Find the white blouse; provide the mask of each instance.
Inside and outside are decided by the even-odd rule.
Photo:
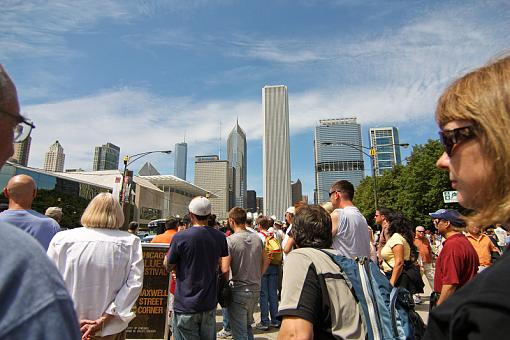
[[[131,310],[142,290],[144,266],[141,243],[139,238],[127,232],[118,230],[82,227],[57,233],[51,241],[47,253],[50,258],[56,265],[63,277],[67,288],[73,299],[76,311],[79,319],[97,320],[104,312],[115,316],[105,324],[101,332],[96,333],[97,336],[104,336],[118,333],[124,330],[135,316]]]

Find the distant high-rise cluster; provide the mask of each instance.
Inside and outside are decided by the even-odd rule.
[[[48,152],[45,152],[43,169],[47,171],[59,172],[63,172],[64,168],[65,157],[64,150],[58,140],[50,146]]]
[[[96,146],[95,148],[93,166],[93,171],[114,170],[118,169],[119,163],[120,148],[113,144],[109,142],[101,146]]]
[[[174,152],[175,156],[174,161],[174,176],[175,176],[181,179],[186,180],[187,162],[187,145],[186,141],[181,143],[176,143]]]
[[[232,171],[231,176],[232,184],[231,207],[236,206],[246,208],[247,204],[247,150],[246,135],[236,120],[236,124],[229,134],[227,142],[227,157]]]
[[[288,91],[286,86],[265,86],[262,90],[263,120],[263,185],[264,191],[263,196],[264,214],[269,216],[274,215],[281,219],[285,211],[291,204],[291,198],[290,144],[289,119]]]
[[[339,180],[349,180],[356,188],[364,177],[364,165],[362,147],[361,126],[357,123],[356,118],[341,118],[339,119],[328,119],[320,120],[318,125],[315,129],[315,164],[316,186],[316,201],[321,204],[329,200],[329,190],[332,184]]]
[[[396,164],[401,164],[401,158],[399,142],[399,135],[396,127],[384,127],[380,128],[370,128],[369,133],[370,147],[375,149],[374,163],[375,165],[375,172],[377,176],[381,176],[384,171],[392,169]]]
[[[14,144],[14,151],[13,156],[8,160],[10,161],[19,164],[23,166],[27,166],[30,150],[31,143],[32,139],[29,135],[23,142]]]

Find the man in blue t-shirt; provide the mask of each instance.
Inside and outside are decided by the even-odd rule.
[[[229,268],[228,259],[228,248],[225,234],[207,225],[208,218],[211,213],[211,203],[206,197],[196,197],[189,203],[189,211],[192,227],[176,234],[173,238],[167,261],[169,271],[176,270],[176,286],[174,298],[174,311],[172,323],[174,339],[215,339],[216,334],[215,313],[217,302],[217,276],[219,268],[224,275],[228,275]]]
[[[9,223],[23,230],[32,236],[47,250],[49,244],[54,235],[60,230],[59,224],[53,219],[31,209],[33,201],[37,193],[35,181],[28,175],[21,174],[13,177],[9,180],[3,191],[5,196],[9,199],[9,209],[0,214],[0,221]]]

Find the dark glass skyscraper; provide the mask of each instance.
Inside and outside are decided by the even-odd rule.
[[[93,171],[114,170],[118,169],[119,162],[120,148],[112,143],[107,143],[104,145],[95,147],[94,159],[93,164]]]
[[[236,120],[236,124],[231,131],[228,137],[227,144],[227,154],[229,163],[232,170],[232,177],[231,175],[232,183],[232,194],[231,205],[241,207],[246,209],[247,205],[247,150],[246,135]]]
[[[315,129],[315,164],[316,186],[316,201],[320,204],[330,200],[328,195],[331,185],[338,180],[349,180],[356,188],[364,177],[364,165],[362,149],[361,126],[356,122],[356,118],[342,118],[340,119],[334,119],[320,120],[318,125]]]

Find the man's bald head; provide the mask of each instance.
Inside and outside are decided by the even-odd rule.
[[[17,209],[30,209],[33,201],[36,195],[36,186],[35,182],[31,176],[25,175],[18,175],[11,178],[4,189],[4,194],[9,200],[9,209],[13,209],[14,207]]]

